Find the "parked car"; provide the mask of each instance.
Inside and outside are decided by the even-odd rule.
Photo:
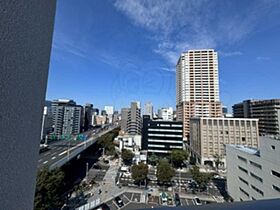
[[[120,206],[120,208],[124,206],[124,204],[122,200],[118,195],[115,199],[115,200],[117,204],[119,208]]]
[[[197,205],[202,205],[202,204],[201,200],[197,197],[196,196],[193,200],[196,206]]]

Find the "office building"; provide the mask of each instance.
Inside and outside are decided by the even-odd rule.
[[[191,118],[190,125],[190,149],[193,156],[197,159],[198,163],[203,165],[207,164],[208,165],[215,166],[215,161],[217,154],[221,159],[222,163],[220,166],[223,168],[225,165],[225,154],[224,145],[226,144],[245,145],[257,148],[259,146],[258,123],[258,119],[236,118],[210,118],[201,117],[197,118]]]
[[[84,131],[86,131],[93,127],[93,117],[94,115],[93,110],[94,112],[93,108],[93,104],[88,103],[86,104],[85,104],[84,108],[84,112],[83,125]]]
[[[167,108],[162,108],[158,110],[158,118],[159,118],[166,121],[172,121],[173,119],[173,108],[171,107]]]
[[[54,134],[58,137],[62,136],[60,135],[65,135],[76,134],[80,133],[82,124],[82,112],[83,108],[80,106],[76,105],[76,103],[72,100],[63,99],[59,99],[57,100],[53,100],[52,103],[52,107],[53,123],[54,127],[53,134]]]
[[[82,118],[83,107],[81,106],[75,105],[77,106],[65,106],[64,109],[63,128],[62,133],[64,135],[78,134],[81,132]]]
[[[260,135],[280,135],[280,99],[273,99],[269,100],[246,100],[233,106],[233,113],[234,117],[249,118],[255,118],[259,119],[259,131]]]
[[[144,115],[149,115],[152,120],[153,118],[153,107],[152,103],[149,102],[145,104],[144,113]]]
[[[176,120],[183,122],[184,128],[184,137],[187,138],[189,137],[189,122],[191,117],[222,117],[222,107],[220,102],[219,91],[218,61],[217,51],[216,53],[213,49],[203,49],[201,50],[190,50],[181,54],[176,66],[176,107],[177,111],[176,115]]]
[[[148,150],[148,154],[154,154],[158,155],[165,156],[173,150],[178,149],[183,149],[183,127],[182,122],[174,121],[152,120],[150,119],[149,115],[144,115],[143,117],[142,140],[142,149],[144,150]]]
[[[229,194],[234,201],[260,200],[263,199],[272,199],[279,198],[280,194],[280,140],[267,137],[260,137],[260,146],[258,151],[258,149],[240,145],[226,145],[227,173],[227,189]]]

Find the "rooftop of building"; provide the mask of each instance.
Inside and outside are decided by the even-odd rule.
[[[190,119],[204,119],[209,120],[207,119],[216,120],[233,120],[248,121],[257,121],[260,119],[252,118],[242,118],[226,117],[193,117]]]
[[[245,145],[234,145],[230,144],[226,146],[232,147],[239,150],[240,151],[244,152],[251,155],[257,155],[259,154],[259,150],[257,148],[253,148]]]

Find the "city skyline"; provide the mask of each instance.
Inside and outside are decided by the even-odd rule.
[[[47,94],[46,99],[65,98],[72,98],[79,104],[90,102],[99,108],[111,103],[118,110],[129,105],[130,101],[152,102],[155,107],[175,107],[175,65],[181,53],[190,49],[213,48],[219,54],[220,86],[220,97],[223,105],[230,107],[236,102],[251,98],[279,98],[276,94],[280,89],[277,83],[279,64],[277,51],[280,47],[277,41],[280,31],[277,27],[280,14],[279,10],[280,4],[276,1],[249,1],[220,3],[216,1],[195,2],[195,1],[181,2],[177,5],[175,1],[162,2],[134,1],[121,1],[85,1],[78,5],[73,1],[58,1]],[[247,79],[253,75],[254,79]]]

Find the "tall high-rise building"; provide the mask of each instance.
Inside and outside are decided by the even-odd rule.
[[[121,130],[122,130],[127,133],[133,135],[141,135],[142,124],[141,113],[140,102],[131,102],[131,107],[129,108],[122,108],[121,111]]]
[[[82,106],[75,105],[77,106],[65,106],[64,109],[64,111],[63,127],[62,134],[65,135],[76,134],[80,133],[81,129],[82,117],[82,113],[83,109]]]
[[[57,100],[52,101],[52,108],[53,120],[54,130],[53,132],[56,136],[74,134],[78,134],[80,131],[82,123],[82,106],[79,106],[72,100],[59,99]]]
[[[273,99],[269,100],[246,100],[233,106],[233,113],[234,117],[249,118],[255,118],[259,119],[259,131],[260,135],[280,135],[280,99]]]
[[[130,109],[128,108],[122,108],[121,111],[121,130],[125,132],[127,131],[128,116]]]
[[[222,107],[220,102],[219,91],[218,62],[218,57],[217,53],[212,49],[203,49],[199,50],[190,50],[181,54],[176,66],[176,96],[177,114],[176,119],[183,122],[184,128],[184,137],[188,139],[189,133],[189,125],[191,117],[222,117]]]
[[[84,131],[86,131],[90,129],[93,125],[93,119],[94,115],[93,104],[87,103],[86,105],[85,103],[84,110],[84,114],[83,125]]]
[[[152,120],[153,118],[153,107],[152,103],[149,102],[145,104],[144,113],[144,115],[149,115]]]
[[[142,124],[141,113],[140,102],[131,102],[131,106],[130,110],[128,114],[127,128],[127,132],[128,134],[137,135],[135,134],[141,135]]]

